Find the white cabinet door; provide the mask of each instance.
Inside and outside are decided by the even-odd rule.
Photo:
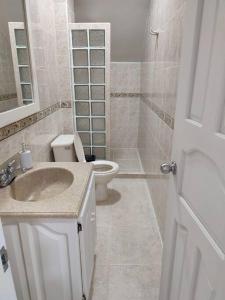
[[[168,203],[161,287],[160,300],[225,300],[225,294],[225,162],[225,0],[188,0],[187,5],[187,14],[178,91],[178,99],[174,135],[172,159],[177,162],[177,174],[170,177],[170,186]]]
[[[16,291],[17,299],[20,300],[30,300],[30,295],[28,286],[27,273],[26,273],[24,257],[22,247],[20,235],[19,224],[18,224],[11,220],[5,219],[3,219],[3,228],[5,236],[7,247],[9,257],[11,264],[12,273],[14,281]]]
[[[96,239],[96,214],[95,191],[95,187],[94,176],[92,176],[86,196],[82,210],[79,219],[80,224],[82,225],[82,229],[79,233],[80,241],[80,248],[81,258],[82,272],[83,290],[86,297],[88,299],[90,291],[92,278],[93,274],[94,264],[95,249]]]
[[[78,300],[82,299],[82,289],[79,244],[79,240],[77,232],[76,221],[70,220],[55,220],[44,219],[34,220],[27,222],[20,222],[20,229],[26,268],[27,272],[30,291],[32,300],[60,300],[64,299],[71,300]]]
[[[0,299],[3,300],[17,300],[13,281],[11,272],[10,265],[9,265],[7,270],[4,270],[3,268],[2,261],[0,258]],[[5,241],[2,227],[1,220],[0,221],[0,249],[2,249],[2,247],[7,248],[6,245]]]
[[[7,243],[10,247],[10,255],[13,261],[13,268],[15,272],[15,284],[18,297],[18,300],[81,300],[83,295],[82,286],[79,241],[77,230],[77,224],[76,220],[68,219],[37,219],[15,220],[5,220],[4,229],[7,239]]]

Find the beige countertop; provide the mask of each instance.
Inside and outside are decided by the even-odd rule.
[[[77,162],[71,163],[64,162],[60,163],[50,162],[48,163],[39,163],[35,164],[33,168],[25,173],[26,177],[30,173],[39,169],[54,168],[63,168],[69,171],[73,174],[74,178],[73,182],[66,190],[59,194],[55,196],[50,198],[37,201],[19,201],[12,198],[10,190],[10,186],[5,187],[0,189],[0,217],[6,216],[11,217],[65,217],[69,218],[70,217],[77,218],[79,215],[88,185],[89,179],[91,175],[93,166],[91,163],[81,163]],[[18,180],[21,175],[20,175],[14,180]],[[32,185],[32,182],[29,183]]]

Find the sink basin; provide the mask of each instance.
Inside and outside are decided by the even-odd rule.
[[[48,199],[60,194],[70,187],[74,179],[73,174],[69,171],[63,168],[41,168],[43,169],[38,169],[27,173],[17,177],[14,182],[10,186],[10,196],[14,199],[20,201],[36,201]]]

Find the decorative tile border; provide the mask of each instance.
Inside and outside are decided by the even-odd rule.
[[[48,116],[59,110],[61,107],[60,103],[59,102],[52,105],[47,108],[40,111],[27,117],[16,122],[10,124],[4,127],[0,128],[0,141],[1,141],[13,135],[29,126],[30,126]]]
[[[167,124],[167,126],[171,128],[172,129],[174,129],[174,118],[170,116],[170,115],[165,112],[154,103],[150,100],[150,98],[148,94],[142,94],[141,99],[156,115],[157,113],[157,115],[161,120]]]
[[[72,101],[62,101],[61,104],[61,108],[72,108]]]
[[[53,105],[34,114],[18,121],[10,124],[2,128],[0,128],[0,141],[1,141],[13,135],[29,126],[30,126],[60,109],[61,108],[72,108],[72,102],[70,101],[64,101],[60,103],[59,102],[54,104]],[[163,121],[172,129],[174,129],[174,118],[173,118],[163,111],[154,103],[150,101],[149,96],[148,94],[134,93],[111,93],[111,97],[141,97],[141,99],[153,112],[157,114],[159,118]]]
[[[12,99],[17,98],[17,94],[15,93],[10,93],[12,94],[8,94],[0,95],[0,101],[3,101]]]
[[[164,122],[172,129],[174,129],[174,118],[169,115],[169,114],[165,112],[149,99],[151,99],[151,96],[155,96],[153,95],[154,94],[150,95],[146,93],[125,93],[121,92],[121,93],[114,92],[110,94],[112,98],[129,98],[140,97],[143,102],[155,113],[156,113],[159,118]]]
[[[121,93],[114,92],[109,95],[114,98],[118,98],[122,97],[124,98],[128,97],[131,98],[136,97],[140,97],[141,95],[141,93],[125,93],[121,92]]]

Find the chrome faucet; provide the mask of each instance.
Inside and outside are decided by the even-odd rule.
[[[14,159],[13,161],[9,162],[5,169],[0,170],[0,189],[1,187],[5,187],[7,186],[13,181],[16,176],[16,171],[19,169],[15,166],[16,162]]]

